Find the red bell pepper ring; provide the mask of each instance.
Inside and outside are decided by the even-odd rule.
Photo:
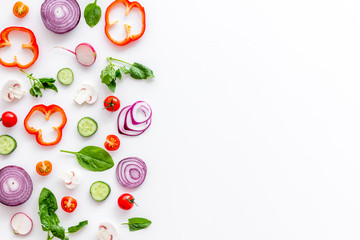
[[[10,62],[6,62],[0,58],[0,64],[6,67],[14,67],[16,66],[20,68],[25,69],[31,66],[38,59],[39,51],[39,50],[34,33],[29,29],[23,27],[19,27],[13,26],[14,27],[9,27],[4,29],[0,34],[0,48],[6,47],[10,47],[12,45],[9,41],[9,33],[13,31],[21,31],[27,33],[30,37],[30,42],[28,43],[23,43],[22,46],[23,49],[28,49],[32,51],[33,55],[34,55],[32,60],[28,63],[27,64],[23,64],[19,63],[16,56],[14,56],[14,61],[9,63]]]
[[[39,105],[35,105],[30,111],[27,115],[24,121],[24,125],[26,130],[29,134],[33,134],[36,135],[36,140],[40,145],[47,146],[55,145],[56,144],[61,140],[62,136],[62,130],[66,124],[67,120],[66,114],[65,113],[63,109],[57,105],[52,105],[46,106],[41,104]],[[62,118],[62,123],[58,126],[53,126],[53,129],[58,132],[56,133],[58,134],[56,140],[52,142],[45,142],[42,137],[42,130],[40,129],[36,129],[33,127],[28,126],[28,122],[32,115],[35,111],[39,111],[43,113],[45,115],[45,119],[48,120],[52,114],[58,112],[61,114]]]
[[[110,4],[106,10],[105,17],[105,32],[110,41],[117,45],[122,46],[127,44],[132,41],[134,41],[138,39],[144,34],[146,26],[145,17],[145,11],[143,7],[137,2],[131,2],[127,0],[117,0]],[[132,8],[137,8],[140,10],[142,17],[142,28],[140,33],[131,35],[131,26],[127,24],[124,24],[126,35],[125,39],[121,40],[116,40],[111,36],[109,32],[109,28],[114,24],[118,22],[119,21],[111,22],[110,22],[109,18],[109,14],[112,8],[118,4],[123,4],[125,7],[125,14],[127,17]]]

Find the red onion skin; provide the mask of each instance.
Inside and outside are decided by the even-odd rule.
[[[22,204],[26,202],[30,197],[32,193],[33,189],[33,184],[31,178],[27,172],[22,168],[17,166],[11,165],[12,166],[7,166],[1,169],[0,170],[0,202],[8,206],[17,206]],[[15,179],[20,186],[10,194],[5,190],[9,190],[3,188],[7,186],[9,187],[7,182],[10,179]]]
[[[123,187],[128,188],[135,188],[141,185],[145,180],[147,173],[147,167],[144,161],[139,158],[135,157],[130,157],[122,160],[118,163],[116,171],[116,177],[118,181]],[[134,176],[135,173],[138,176]]]
[[[41,6],[41,17],[44,24],[47,29],[55,33],[60,34],[66,33],[74,29],[78,24],[80,20],[81,14],[81,10],[79,5],[76,0],[45,0]],[[57,7],[66,7],[70,13],[65,15],[58,19],[55,15],[55,11]]]

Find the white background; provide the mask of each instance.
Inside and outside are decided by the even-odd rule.
[[[0,166],[19,165],[28,171],[34,181],[34,191],[29,201],[16,208],[0,206],[0,223],[2,239],[21,239],[13,236],[9,223],[11,216],[20,210],[28,213],[34,219],[34,230],[25,239],[46,239],[46,233],[42,231],[37,214],[37,199],[43,186],[53,190],[59,202],[64,195],[72,195],[80,204],[74,213],[68,214],[59,209],[57,213],[65,227],[77,224],[80,220],[89,219],[89,225],[78,233],[71,235],[70,239],[96,239],[97,226],[100,221],[112,221],[119,229],[121,239],[257,239],[359,239],[360,209],[359,179],[360,109],[359,81],[360,47],[360,2],[353,0],[307,0],[299,1],[277,0],[182,1],[146,0],[140,3],[146,8],[147,30],[141,39],[125,47],[114,46],[104,35],[104,13],[99,24],[91,30],[82,18],[77,28],[68,34],[56,35],[46,29],[40,19],[40,1],[28,1],[31,11],[25,19],[16,19],[12,14],[13,1],[0,1],[1,29],[11,25],[31,27],[37,37],[41,52],[38,60],[28,71],[39,77],[52,76],[62,67],[72,67],[76,77],[73,84],[67,87],[57,84],[60,93],[46,91],[43,98],[36,99],[27,94],[23,100],[9,104],[1,102],[0,111],[11,110],[18,114],[19,122],[13,129],[0,128],[0,133],[13,135],[18,141],[18,148],[10,156],[0,158]],[[120,81],[115,94],[125,107],[137,100],[145,100],[152,106],[154,113],[152,126],[142,135],[134,138],[121,136],[122,148],[111,154],[116,163],[126,156],[138,156],[146,162],[149,170],[146,181],[138,189],[126,190],[115,181],[115,168],[104,173],[93,173],[80,168],[74,156],[60,153],[59,149],[78,150],[87,145],[102,146],[106,135],[116,133],[116,115],[102,110],[102,99],[112,93],[100,82],[99,75],[109,56],[142,63],[153,69],[156,77],[149,81],[137,81],[127,77]],[[22,121],[32,106],[40,103],[61,105],[67,113],[68,120],[62,141],[54,147],[41,147],[23,128]],[[81,67],[71,54],[58,49],[48,51],[55,46],[74,48],[80,42],[90,42],[98,52],[98,59],[92,67]],[[77,106],[72,100],[80,83],[86,81],[94,83],[99,91],[99,101],[93,105]],[[57,176],[60,171],[75,167],[82,171],[84,178],[78,189],[72,191],[65,189]],[[96,203],[88,194],[90,183],[101,179],[111,184],[112,192],[106,202]],[[77,134],[76,123],[82,116],[91,116],[99,122],[98,132],[92,138],[84,139]],[[154,221],[148,229],[130,233],[121,223],[134,216],[145,217]],[[134,195],[139,206],[126,212],[117,207],[117,196],[126,191]],[[13,78],[20,80],[26,87],[30,87],[27,78],[15,68],[10,69],[0,66],[1,81]],[[48,177],[39,177],[34,170],[37,161],[49,159],[54,163],[54,172]],[[104,12],[111,1],[98,1]],[[90,2],[79,1],[82,10]]]

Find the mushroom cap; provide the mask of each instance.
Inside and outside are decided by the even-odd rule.
[[[99,224],[99,230],[101,231],[105,231],[110,235],[111,235],[113,240],[117,240],[118,238],[118,231],[116,227],[110,222],[103,222]],[[104,235],[106,235],[105,233]]]
[[[17,80],[12,79],[7,81],[6,81],[1,90],[1,96],[5,101],[10,102],[15,98],[15,96],[10,90],[17,87],[20,89],[21,89],[21,85],[19,81]]]

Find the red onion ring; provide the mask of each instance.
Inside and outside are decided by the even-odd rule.
[[[137,136],[141,134],[148,129],[151,124],[152,111],[150,105],[143,101],[138,101],[131,105],[127,106],[122,109],[119,114],[118,119],[118,129],[119,133],[129,136]],[[143,116],[139,121],[138,117],[137,112],[141,112]]]
[[[10,206],[17,206],[22,204],[26,202],[30,197],[32,193],[33,189],[33,184],[31,178],[27,172],[22,168],[17,166],[8,166],[0,169],[0,202],[5,205]]]
[[[62,34],[70,31],[74,29],[78,24],[80,20],[81,14],[81,10],[79,5],[76,0],[45,0],[41,6],[41,17],[44,24],[46,28],[55,33]]]
[[[116,177],[118,181],[123,187],[130,188],[135,188],[141,185],[144,181],[146,177],[147,171],[147,167],[144,161],[139,158],[135,157],[130,157],[122,160],[118,163],[116,171]]]

